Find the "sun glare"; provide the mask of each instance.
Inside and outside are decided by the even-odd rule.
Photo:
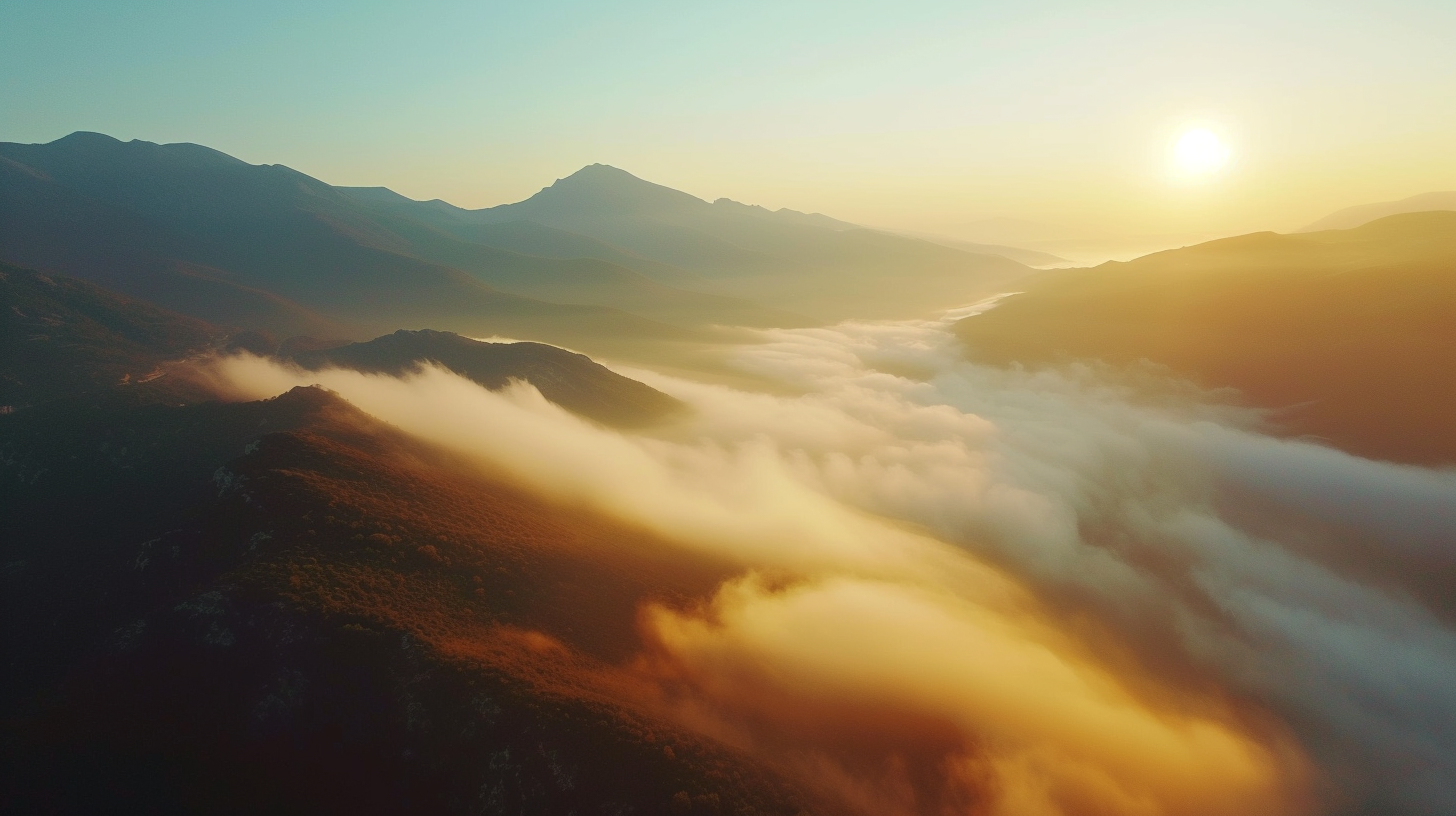
[[[1230,152],[1215,133],[1205,128],[1193,128],[1183,132],[1178,138],[1174,146],[1173,155],[1174,164],[1181,175],[1188,177],[1202,178],[1214,175],[1224,168],[1228,163]]]

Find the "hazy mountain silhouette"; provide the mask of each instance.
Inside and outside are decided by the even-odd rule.
[[[276,294],[245,285],[225,271],[187,260],[202,255],[195,242],[121,206],[110,204],[58,184],[45,173],[0,156],[0,238],[0,258],[25,266],[73,274],[179,312],[218,324],[262,329],[282,335],[307,334],[330,336],[349,332],[337,323]]]
[[[1297,231],[1301,233],[1337,229],[1349,229],[1361,226],[1374,220],[1392,215],[1431,211],[1456,211],[1456,191],[1446,191],[1420,194],[1402,200],[1354,206],[1333,213]]]
[[[460,236],[489,241],[481,226],[529,222],[591,238],[644,258],[704,276],[713,290],[771,304],[823,318],[894,316],[964,303],[994,292],[1029,271],[1024,265],[1000,256],[973,254],[931,242],[861,228],[817,214],[770,210],[723,199],[711,203],[682,192],[648,182],[612,166],[592,165],[558,181],[524,201],[481,210],[454,209],[440,201],[407,203],[378,192],[354,193],[394,212],[404,212]]]
[[[340,347],[295,353],[291,359],[306,368],[342,367],[370,373],[404,374],[426,363],[435,363],[490,389],[501,389],[511,380],[523,380],[535,386],[548,400],[583,416],[608,424],[628,427],[648,424],[685,408],[680,402],[639,382],[620,375],[582,355],[538,343],[492,343],[473,340],[449,332],[401,330],[364,343],[355,343]]]
[[[1425,464],[1456,463],[1456,429],[1449,410],[1456,398],[1456,262],[1456,212],[1426,212],[1386,217],[1356,229],[1287,235],[1256,233],[1087,269],[1049,271],[1023,282],[1026,291],[984,314],[962,320],[956,329],[975,358],[998,362],[1046,363],[1069,358],[1099,358],[1119,365],[1150,359],[1206,385],[1238,387],[1254,404],[1281,410],[1274,420],[1291,433],[1315,435],[1362,456]]]
[[[983,255],[998,255],[1031,267],[1048,266],[1069,263],[1068,259],[1048,252],[1005,245],[965,241],[934,234],[926,234],[900,231],[900,234],[968,252]]]
[[[98,134],[79,133],[45,145],[0,144],[0,211],[18,227],[0,236],[0,257],[22,264],[66,272],[212,320],[288,333],[337,334],[333,326],[309,320],[309,309],[347,327],[356,336],[420,322],[480,334],[498,334],[580,342],[602,337],[657,340],[688,337],[681,330],[613,308],[624,304],[645,312],[674,312],[684,322],[804,322],[804,318],[758,310],[751,304],[671,289],[610,263],[529,257],[464,241],[425,224],[373,211],[322,182],[282,166],[253,166],[203,146],[123,142]],[[548,289],[566,303],[550,303],[493,288],[503,282],[523,289]],[[272,305],[269,317],[226,313],[249,296]]]
[[[660,283],[685,286],[690,289],[706,284],[704,277],[680,267],[652,260],[596,239],[528,221],[493,223],[470,223],[459,217],[462,210],[438,199],[426,202],[415,201],[383,187],[337,187],[341,191],[366,205],[431,223],[466,241],[522,254],[546,258],[569,259],[595,258],[632,270]]]

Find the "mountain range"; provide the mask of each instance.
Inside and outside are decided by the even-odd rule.
[[[647,182],[617,168],[599,164],[586,167],[520,202],[471,211],[438,201],[416,202],[380,188],[352,188],[344,191],[381,211],[411,216],[468,241],[498,241],[505,225],[532,224],[587,237],[597,243],[574,245],[574,251],[591,251],[598,258],[623,264],[666,283],[680,284],[782,306],[823,319],[909,316],[991,294],[1029,269],[1001,255],[972,253],[928,241],[862,228],[821,215],[785,210],[772,211],[722,198],[709,202],[679,191]]]
[[[1302,233],[1358,227],[1380,218],[1399,214],[1436,211],[1456,211],[1456,191],[1445,191],[1420,194],[1396,201],[1384,202],[1355,206],[1335,212],[1297,231]]]
[[[480,211],[461,210],[440,202],[415,202],[382,189],[336,188],[284,166],[254,166],[200,145],[122,142],[100,134],[80,132],[47,144],[0,143],[0,261],[85,279],[210,323],[288,335],[360,340],[393,329],[426,326],[477,336],[505,336],[599,348],[702,338],[706,326],[805,326],[863,307],[870,316],[905,316],[977,298],[1029,270],[1016,262],[855,227],[824,216],[768,210],[721,200],[712,204],[599,164],[585,168],[522,202]]]

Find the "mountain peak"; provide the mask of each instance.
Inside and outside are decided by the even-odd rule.
[[[505,206],[522,208],[547,207],[553,210],[600,210],[620,214],[637,214],[707,205],[704,201],[692,195],[644,180],[622,169],[609,165],[597,163],[586,166],[566,177],[559,179],[524,202]]]
[[[594,163],[583,167],[566,178],[587,177],[595,176],[605,178],[631,179],[638,181],[643,181],[629,172],[608,164]]]
[[[76,131],[54,141],[53,144],[86,145],[90,144],[111,146],[122,144],[121,140],[106,134],[88,131]]]
[[[3,143],[12,153],[12,158],[39,168],[49,160],[61,157],[89,162],[181,162],[192,165],[249,166],[242,160],[212,148],[189,142],[159,143],[138,139],[123,141],[107,134],[88,131],[77,131],[48,143],[34,144]]]

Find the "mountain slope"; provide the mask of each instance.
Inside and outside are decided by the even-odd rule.
[[[0,483],[11,500],[0,504],[6,670],[0,680],[0,808],[7,812],[280,814],[529,813],[781,813],[843,811],[733,748],[693,735],[647,705],[620,664],[639,647],[635,614],[646,599],[686,604],[707,594],[731,569],[604,519],[548,504],[445,460],[318,389],[299,389],[267,402],[43,412],[0,417]]]
[[[500,389],[513,379],[528,381],[549,400],[580,415],[608,424],[627,427],[646,425],[684,409],[680,402],[639,382],[616,374],[585,356],[537,343],[492,343],[477,341],[448,332],[403,330],[366,342],[335,348],[296,353],[291,359],[310,371],[332,366],[365,372],[402,375],[426,363],[436,363],[489,389]]]
[[[414,220],[386,215],[380,217],[380,223],[406,242],[405,250],[411,256],[465,271],[493,287],[553,302],[616,308],[687,328],[712,324],[769,327],[799,327],[815,322],[805,316],[767,308],[744,299],[709,294],[668,286],[632,269],[591,257],[545,258],[528,256],[460,239],[444,230],[421,224]]]
[[[706,283],[701,276],[684,269],[637,255],[603,241],[528,221],[511,221],[495,223],[476,223],[468,219],[469,212],[440,201],[418,202],[383,188],[337,187],[341,191],[367,206],[430,224],[468,242],[524,255],[565,260],[592,258],[637,272],[657,282],[692,290]]]
[[[1433,211],[1456,211],[1456,190],[1421,194],[1394,201],[1355,206],[1335,212],[1297,231],[1301,233],[1328,230],[1352,229],[1381,218],[1400,214]]]
[[[1004,257],[973,254],[926,241],[863,229],[820,215],[768,210],[724,199],[711,203],[604,165],[591,165],[520,202],[481,210],[462,210],[437,201],[407,204],[391,197],[389,207],[465,237],[485,226],[528,222],[604,242],[637,256],[684,269],[707,278],[712,290],[828,319],[896,316],[963,304],[996,292],[1030,270]],[[370,193],[375,200],[385,200],[381,193]]]
[[[1119,365],[1150,359],[1209,386],[1238,388],[1256,405],[1280,410],[1274,420],[1290,433],[1314,435],[1363,456],[1430,465],[1456,463],[1456,426],[1449,407],[1456,398],[1456,257],[1456,212],[1428,212],[1388,217],[1351,230],[1286,235],[1256,233],[1087,269],[1049,271],[1025,282],[1026,291],[990,311],[958,322],[956,330],[974,358],[995,362],[1045,363],[1070,358],[1099,358]]]
[[[282,298],[347,324],[355,335],[423,323],[480,334],[498,334],[580,342],[598,338],[670,339],[687,337],[682,331],[610,308],[553,304],[499,291],[466,272],[410,254],[411,243],[330,186],[283,166],[254,166],[201,146],[122,142],[97,134],[79,133],[45,145],[0,144],[9,172],[0,176],[0,194],[7,215],[24,218],[25,229],[7,230],[1,248],[5,258],[101,281],[114,288],[140,295],[171,288],[172,278],[157,284],[145,275],[181,269],[206,280]],[[86,252],[72,250],[79,239]]]
[[[183,358],[223,346],[229,335],[225,330],[108,291],[85,282],[0,264],[0,404],[14,410],[54,400],[88,396],[143,391],[152,399],[194,398],[201,392],[198,386],[172,375],[171,364]]]
[[[213,397],[207,385],[196,377],[186,359],[239,346],[261,345],[260,354],[275,350],[267,338],[251,338],[158,308],[79,280],[0,264],[0,404],[9,412],[59,400],[99,398],[105,402],[191,402]],[[539,343],[486,343],[447,332],[402,330],[370,341],[290,353],[287,359],[311,370],[334,366],[372,373],[403,374],[427,362],[439,364],[488,388],[499,389],[513,379],[529,382],[551,401],[582,416],[623,428],[650,424],[684,409],[680,402],[637,381],[619,375],[583,355]]]
[[[182,260],[197,252],[193,242],[134,213],[61,186],[44,173],[0,156],[0,244],[0,259],[21,265],[75,275],[181,313],[217,324],[259,329],[283,336],[298,334],[338,337],[350,330],[286,298],[240,283],[221,270]]]

